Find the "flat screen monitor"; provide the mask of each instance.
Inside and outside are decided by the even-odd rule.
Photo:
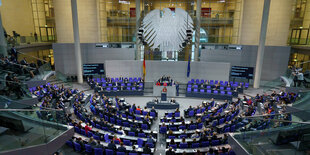
[[[231,71],[231,77],[233,78],[248,79],[253,79],[254,68],[252,67],[235,66],[234,66],[232,66]]]
[[[104,65],[105,64],[83,64],[83,71],[84,75],[103,75],[105,74]]]

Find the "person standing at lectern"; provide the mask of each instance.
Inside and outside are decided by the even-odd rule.
[[[163,92],[167,92],[167,88],[165,86],[162,91]]]

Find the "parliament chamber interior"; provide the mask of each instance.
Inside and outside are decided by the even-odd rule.
[[[310,0],[0,0],[0,155],[166,155],[303,155],[310,154],[310,41],[309,37],[310,13]]]

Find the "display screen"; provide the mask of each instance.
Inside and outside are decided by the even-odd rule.
[[[104,64],[83,64],[83,71],[84,75],[104,75],[105,73],[104,68]]]
[[[234,78],[250,79],[253,79],[253,75],[254,69],[253,67],[249,67],[237,66],[232,66],[231,71],[231,77]]]

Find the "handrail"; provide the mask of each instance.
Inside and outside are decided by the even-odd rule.
[[[45,108],[48,110],[42,109],[0,109],[0,112],[7,111],[19,111],[28,112],[43,111],[57,111],[61,112],[64,110],[57,109]]]
[[[268,120],[276,122],[282,122],[295,123],[302,124],[306,124],[310,125],[310,122],[305,122],[295,121],[291,121],[279,119],[268,119],[256,117],[254,118],[252,118],[257,120],[270,121]]]
[[[45,60],[31,55],[26,54],[22,52],[16,50],[17,52],[18,53],[31,57],[36,59],[39,60],[46,62],[49,62]]]
[[[9,63],[15,65],[23,67],[33,69],[37,69],[32,67],[31,67],[19,64],[15,63],[10,61]],[[0,61],[5,62],[5,61],[0,59]]]
[[[244,116],[241,118],[254,118],[259,117],[272,116],[280,115],[285,114],[289,114],[292,112],[288,112],[284,113],[280,113],[282,114],[278,113],[272,114],[260,115],[248,116]],[[302,111],[301,109],[300,111]]]
[[[3,79],[0,79],[0,81],[5,82],[14,83],[27,85],[27,83],[21,82],[7,81]]]
[[[3,71],[9,73],[15,73],[13,71],[1,69],[0,71]]]

